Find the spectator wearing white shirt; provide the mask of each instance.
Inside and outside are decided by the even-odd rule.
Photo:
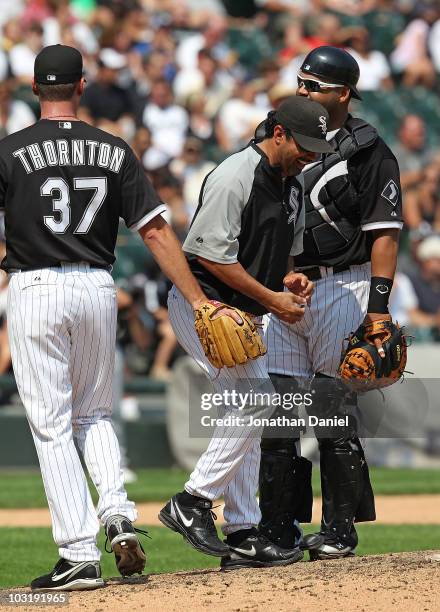
[[[25,3],[24,0],[13,0],[15,1],[7,0],[0,0],[0,28],[4,26],[6,23],[12,19],[19,17],[23,11]]]
[[[195,212],[198,205],[199,195],[203,181],[207,174],[215,168],[216,164],[203,158],[203,145],[202,141],[194,137],[189,137],[186,141],[181,157],[173,160],[170,165],[170,170],[182,182],[184,203],[189,221],[193,218]]]
[[[253,135],[258,124],[266,118],[267,110],[257,106],[255,101],[259,88],[259,81],[250,81],[250,82],[239,84],[236,96],[225,102],[220,111],[216,126],[216,133],[219,144],[222,150],[228,153],[235,152],[245,145]]]
[[[195,33],[184,38],[177,48],[176,53],[176,61],[178,66],[183,69],[193,69],[197,67],[198,59],[198,54],[201,49],[210,49],[213,55],[221,64],[226,66],[230,55],[230,51],[224,40],[227,30],[227,22],[225,18],[218,15],[211,18],[202,32]]]
[[[433,65],[428,55],[428,40],[429,26],[427,22],[420,18],[412,20],[403,32],[398,38],[398,42],[390,57],[391,64],[394,71],[403,75],[403,84],[409,87],[419,84],[432,89],[435,82],[435,73]]]
[[[429,34],[428,43],[429,51],[437,73],[440,73],[440,18],[434,24],[431,29]]]
[[[356,60],[360,69],[360,75],[357,88],[362,91],[376,91],[384,89],[390,89],[394,86],[391,76],[391,70],[386,57],[381,51],[371,50],[370,45],[370,39],[368,31],[363,28],[358,28],[351,38],[351,48],[347,50]]]
[[[24,84],[29,85],[33,77],[33,69],[36,56],[43,47],[43,27],[38,23],[34,22],[28,27],[24,33],[24,41],[12,47],[9,56],[11,71],[14,77]]]
[[[175,78],[173,86],[176,97],[180,103],[185,104],[191,95],[203,93],[206,99],[206,103],[205,110],[210,117],[214,117],[223,103],[230,97],[234,87],[234,79],[225,71],[220,68],[218,63],[209,49],[201,49],[198,54],[198,64],[196,68],[189,68],[179,71]]]
[[[411,322],[410,312],[417,308],[418,304],[418,300],[411,282],[407,275],[399,272],[395,275],[393,286],[390,297],[389,307],[390,313],[394,321],[397,321],[401,326],[410,324]]]
[[[62,43],[63,34],[63,30],[69,28],[74,46],[79,47],[88,54],[96,54],[99,50],[99,46],[93,31],[85,21],[77,20],[73,14],[69,4],[62,2],[55,6],[55,11],[53,15],[47,18],[42,21],[44,41],[44,46]]]
[[[25,128],[35,123],[36,118],[29,106],[25,102],[18,100],[13,100],[11,96],[14,84],[12,80],[2,80],[0,83],[0,138]]]
[[[180,155],[182,151],[188,127],[188,115],[185,109],[174,103],[172,88],[166,79],[158,79],[152,85],[150,98],[144,109],[142,119],[145,126],[150,130],[152,137],[152,145],[143,160],[145,167],[151,170],[158,168],[167,164],[171,159]]]

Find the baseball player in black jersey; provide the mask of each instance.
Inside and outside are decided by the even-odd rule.
[[[315,102],[293,96],[285,101],[264,123],[265,135],[261,143],[251,142],[247,147],[229,157],[207,176],[201,188],[199,205],[183,247],[192,271],[209,297],[244,310],[258,322],[264,313],[273,312],[284,321],[293,322],[302,318],[313,286],[304,275],[286,275],[289,254],[296,255],[302,251],[304,208],[302,204],[302,183],[297,177],[304,165],[316,158],[316,152],[334,150],[325,140],[327,116],[325,109]],[[182,493],[175,494],[158,515],[165,525],[182,534],[189,543],[206,554],[222,557],[222,568],[240,567],[243,559],[254,567],[291,564],[303,557],[293,543],[290,550],[282,550],[256,531],[261,516],[256,498],[260,452],[260,429],[227,424],[237,413],[245,419],[251,412],[251,405],[239,413],[237,402],[225,402],[220,407],[220,416],[226,417],[217,427],[205,453],[201,456]],[[217,370],[208,360],[190,323],[192,315],[190,307],[177,288],[173,286],[168,301],[170,320],[179,342],[197,362],[211,381],[216,393],[235,390],[271,393],[273,388],[269,380],[264,356],[235,367]],[[212,502],[223,496],[226,503],[224,509],[226,545],[218,538],[211,514]],[[284,290],[284,284],[290,284],[293,293]]]
[[[356,397],[346,395],[343,386],[335,380],[344,339],[362,323],[391,318],[388,313],[388,300],[396,267],[399,233],[402,226],[402,207],[398,165],[393,154],[371,125],[348,114],[350,98],[361,98],[356,88],[360,70],[354,58],[342,49],[331,47],[320,47],[311,52],[305,59],[298,74],[298,95],[320,102],[328,111],[330,118],[328,138],[335,147],[335,152],[322,155],[318,161],[303,170],[305,214],[304,251],[295,257],[295,269],[302,271],[316,283],[314,297],[302,320],[293,326],[271,315],[267,331],[268,369],[275,384],[299,385],[311,380],[316,392],[313,406],[320,416],[342,415],[347,402],[356,403]],[[336,558],[352,555],[358,541],[354,522],[375,520],[374,499],[364,454],[354,424],[348,430],[335,432],[331,438],[315,427],[315,433],[319,439],[322,497],[323,501],[321,533],[306,536],[303,543],[310,551],[311,558]],[[298,439],[262,439],[260,482],[261,531],[272,541],[289,548],[298,538],[297,521],[311,519],[311,498],[308,494],[305,508],[303,492],[310,490],[310,470],[304,469],[304,459],[299,456]],[[379,336],[374,339],[379,355],[384,354]]]
[[[44,48],[35,60],[34,92],[40,98],[41,118],[36,124],[3,139],[0,144],[0,205],[5,214],[6,254],[1,266],[10,276],[8,300],[8,325],[14,372],[37,450],[60,558],[52,571],[32,581],[32,589],[70,590],[95,588],[102,585],[99,550],[96,541],[99,523],[103,524],[121,575],[141,573],[145,565],[145,556],[132,523],[137,517],[134,503],[128,500],[123,481],[118,444],[111,423],[111,416],[116,324],[116,293],[111,275],[119,218],[123,218],[130,229],[139,233],[165,273],[195,308],[207,300],[190,271],[177,239],[160,215],[166,207],[160,202],[131,150],[124,141],[78,120],[77,110],[84,85],[81,54],[74,48],[58,45]],[[100,496],[96,512],[74,441],[80,451]]]

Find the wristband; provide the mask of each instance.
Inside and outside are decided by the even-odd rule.
[[[369,313],[388,314],[388,303],[391,290],[393,284],[393,280],[388,278],[371,276],[369,299],[367,312]]]

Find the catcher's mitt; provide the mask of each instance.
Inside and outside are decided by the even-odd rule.
[[[210,362],[215,368],[232,367],[238,364],[244,364],[250,359],[255,359],[266,353],[266,349],[255,324],[249,315],[242,311],[211,299],[195,310],[195,328],[205,353]],[[241,323],[237,323],[233,318],[226,314],[221,314],[222,309],[229,309],[235,311],[241,319]]]
[[[369,324],[361,325],[348,339],[348,346],[341,356],[341,362],[337,374],[355,390],[368,390],[386,387],[395,383],[402,377],[407,362],[407,339],[399,325],[388,320],[378,320]],[[379,354],[373,340],[377,336],[382,342],[385,355],[382,359]]]

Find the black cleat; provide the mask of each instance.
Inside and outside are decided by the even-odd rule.
[[[317,549],[324,544],[325,540],[324,535],[320,533],[312,533],[306,535],[302,537],[299,543],[300,550],[309,550],[309,551]]]
[[[228,537],[226,540],[230,549],[230,555],[222,559],[220,566],[223,570],[243,568],[253,568],[283,566],[292,564],[303,559],[303,553],[298,547],[291,549],[284,549],[269,541],[264,535],[253,529],[250,534],[247,529],[247,536],[237,544],[234,538],[234,544],[228,542]]]
[[[159,513],[159,520],[166,526],[182,535],[186,541],[199,551],[212,556],[223,557],[230,553],[229,547],[218,538],[217,531],[214,522],[215,515],[212,510],[212,501],[202,498],[200,498],[190,506],[184,505],[179,501],[179,494],[175,494],[171,499]]]
[[[101,576],[101,569],[99,561],[72,562],[61,558],[50,573],[34,579],[31,583],[31,590],[58,591],[68,591],[94,589],[99,588],[104,586],[104,581]]]
[[[116,561],[116,565],[118,570],[122,576],[130,576],[136,573],[142,574],[146,564],[146,556],[144,550],[139,541],[137,533],[141,533],[148,536],[146,532],[134,528],[130,520],[122,515],[114,515],[109,518],[106,524],[105,529],[107,537],[105,550],[108,552],[114,552]],[[110,542],[111,550],[107,550],[107,542]]]
[[[353,556],[355,555],[355,547],[350,546],[347,544],[342,542],[333,536],[326,536],[323,534],[315,534],[317,533],[305,535],[300,547],[304,550],[309,550],[310,561],[330,559],[335,559]]]

